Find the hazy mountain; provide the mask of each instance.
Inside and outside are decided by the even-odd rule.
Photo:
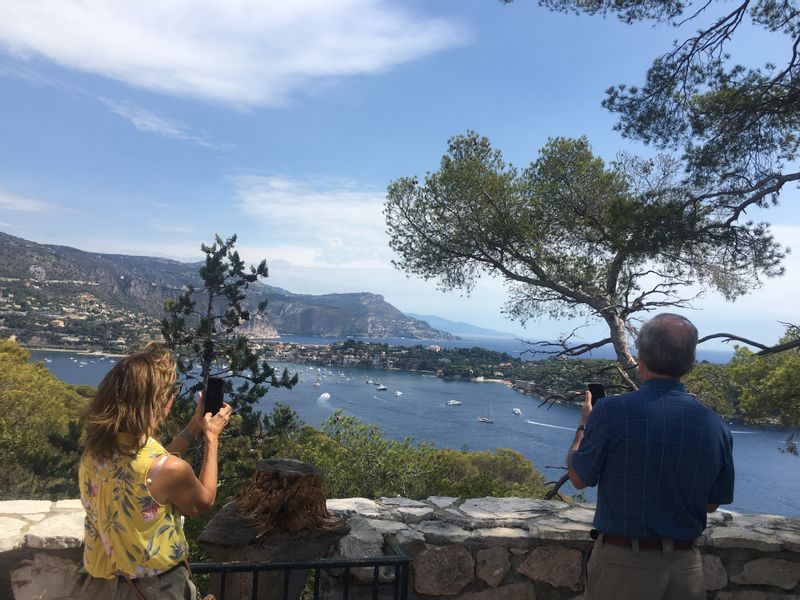
[[[64,246],[44,245],[0,233],[0,315],[7,335],[38,330],[40,343],[54,343],[53,329],[64,336],[104,339],[116,334],[103,327],[105,321],[119,321],[127,316],[147,318],[150,323],[163,316],[164,299],[178,295],[186,284],[199,284],[198,265],[161,258],[92,253]],[[263,298],[269,301],[265,319],[253,324],[251,329],[263,335],[273,332],[309,336],[400,337],[426,339],[453,339],[450,334],[433,328],[427,323],[405,315],[378,295],[366,292],[361,293],[314,295],[296,294],[260,283],[251,285],[247,301],[254,305]]]
[[[484,328],[463,322],[456,322],[438,316],[430,315],[423,315],[412,313],[405,313],[407,316],[427,322],[432,327],[455,335],[464,336],[468,336],[472,335],[476,336],[497,337],[517,338],[521,336],[516,334]]]

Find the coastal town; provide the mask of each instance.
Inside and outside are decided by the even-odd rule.
[[[9,337],[30,348],[46,348],[84,352],[101,352],[111,354],[122,354],[160,336],[158,319],[137,311],[110,306],[91,293],[84,290],[92,283],[81,281],[56,281],[14,280],[5,277],[0,282],[0,332],[5,337]],[[60,288],[58,294],[48,293],[54,285]],[[75,292],[67,296],[64,289],[74,288]]]

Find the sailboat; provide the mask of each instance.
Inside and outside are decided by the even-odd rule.
[[[484,414],[477,417],[477,421],[480,423],[494,424],[494,417],[491,402],[489,399],[487,403],[488,405],[488,415]]]

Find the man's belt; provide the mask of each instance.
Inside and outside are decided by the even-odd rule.
[[[659,550],[663,549],[663,540],[659,538],[651,539],[634,539],[606,533],[603,536],[603,542],[614,545],[632,548],[636,541],[640,549]],[[687,550],[693,547],[694,540],[672,540],[672,545],[675,550]]]

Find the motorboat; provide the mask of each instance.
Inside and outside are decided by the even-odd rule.
[[[518,408],[513,408],[512,411],[515,415],[521,415],[522,413],[522,411]]]
[[[398,390],[394,392],[395,396],[402,396],[403,394],[403,392]]]
[[[462,405],[462,402],[454,399],[450,399],[452,400],[448,400],[445,404],[448,406],[457,406]]]
[[[388,389],[385,385],[379,384],[378,384],[376,388],[377,391],[385,391]]]
[[[481,423],[493,424],[494,422],[493,418],[486,416],[479,416],[477,419],[478,422]]]

